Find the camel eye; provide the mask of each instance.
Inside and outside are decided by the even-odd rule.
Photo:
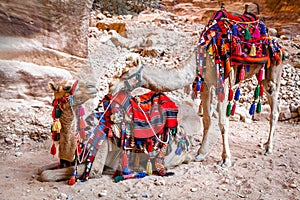
[[[71,86],[66,86],[62,88],[64,89],[63,90],[67,92],[69,92],[71,90]]]

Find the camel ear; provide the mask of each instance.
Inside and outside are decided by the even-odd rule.
[[[76,87],[78,83],[78,80],[76,80],[73,84],[71,89],[70,94],[73,95],[75,91]]]
[[[58,85],[54,84],[56,83],[50,82],[49,81],[48,85],[51,91],[53,92],[58,91]]]

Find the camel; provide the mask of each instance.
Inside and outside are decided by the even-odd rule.
[[[161,69],[140,65],[140,67],[128,69],[119,77],[117,77],[112,81],[110,86],[112,91],[116,88],[119,90],[131,84],[150,89],[157,92],[166,92],[184,88],[193,83],[193,80],[196,74],[196,67],[195,65],[196,55],[192,54],[178,67],[172,70]],[[203,161],[209,153],[210,150],[209,145],[209,129],[212,121],[211,110],[212,91],[216,91],[216,88],[218,88],[216,74],[221,72],[216,70],[215,56],[215,52],[209,52],[207,51],[201,56],[206,57],[206,70],[204,78],[201,94],[201,103],[199,106],[199,110],[203,110],[203,127],[204,125],[202,142],[195,157],[195,161]],[[280,86],[280,81],[282,68],[281,61],[283,57],[283,52],[280,48],[275,55],[269,52],[268,59],[276,57],[276,61],[271,63],[271,66],[265,68],[265,80],[259,80],[259,83],[264,86],[268,101],[271,108],[270,119],[270,127],[268,141],[264,144],[265,150],[265,155],[273,153],[273,146],[274,134],[279,114],[279,109],[277,100]],[[237,75],[240,74],[241,69],[240,64],[234,63],[227,72],[228,78],[224,79],[222,97],[218,104],[218,124],[221,131],[223,146],[222,159],[219,164],[223,167],[231,167],[231,157],[229,145],[229,117],[227,114],[227,107],[229,102],[228,97],[229,90],[238,83],[241,88],[242,84],[242,80],[237,81]],[[250,68],[247,67],[247,71],[244,75],[244,79],[249,78],[256,74],[258,76],[265,64],[251,64]],[[216,20],[222,20],[223,14],[222,16],[211,21],[207,28],[211,27]],[[253,16],[252,13],[247,12],[247,4],[246,6],[245,14]],[[268,51],[274,46],[267,45]],[[220,12],[225,11],[223,4]],[[130,82],[127,80],[132,80],[136,80]],[[168,81],[166,81],[166,77],[168,77]],[[208,43],[202,45],[208,45]],[[215,16],[217,17],[218,12]]]
[[[95,97],[97,91],[95,87],[90,84],[86,86],[83,82],[79,82],[77,87],[77,81],[64,80],[64,81],[56,83],[49,83],[50,88],[54,94],[54,99],[65,99],[65,97],[73,96],[72,103],[69,99],[60,105],[62,113],[60,118],[61,126],[59,144],[59,151],[58,156],[60,159],[59,168],[57,168],[57,163],[44,166],[39,169],[40,180],[45,182],[65,180],[71,178],[75,170],[76,169],[79,176],[85,173],[86,167],[86,160],[79,165],[75,165],[76,159],[74,162],[75,153],[78,149],[76,151],[76,141],[75,139],[76,127],[78,131],[78,124],[76,125],[76,117],[74,113],[78,113],[81,106],[83,104],[89,99]],[[117,170],[119,158],[123,150],[106,138],[101,144],[100,147],[92,164],[93,166],[89,174],[89,177],[94,178],[98,178],[103,174],[105,166],[110,169]],[[180,164],[189,162],[191,158],[188,153],[188,151],[184,151],[179,155],[175,152],[177,148],[177,142],[184,133],[185,135],[183,128],[179,128],[178,134],[170,139],[170,147],[171,151],[165,160],[166,160],[165,166],[171,168]],[[97,129],[93,115],[93,113],[86,118],[86,123],[90,124],[92,129]],[[189,136],[185,139],[189,142]],[[112,173],[108,171],[107,173]]]

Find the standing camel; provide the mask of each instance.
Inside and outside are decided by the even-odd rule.
[[[239,17],[230,15],[222,6],[222,10],[216,13],[202,34],[201,38],[204,37],[208,41],[199,41],[200,48],[205,49],[205,52],[200,55],[206,59],[205,67],[201,66],[201,73],[198,68],[196,75],[195,59],[199,64],[199,54],[196,56],[193,54],[177,68],[172,70],[160,69],[142,66],[138,68],[130,69],[111,82],[111,91],[116,88],[119,90],[131,84],[129,80],[136,79],[133,84],[159,92],[167,92],[182,88],[192,83],[195,76],[202,81],[201,99],[203,108],[203,123],[204,129],[202,142],[194,161],[203,161],[209,152],[209,130],[212,118],[210,113],[211,103],[211,93],[213,88],[220,90],[218,94],[219,100],[218,104],[219,122],[219,126],[222,135],[223,147],[221,166],[226,167],[231,167],[231,157],[228,139],[229,125],[228,104],[232,105],[232,88],[236,84],[242,85],[242,80],[249,78],[256,74],[259,80],[261,91],[265,90],[266,95],[271,108],[269,137],[265,145],[265,154],[271,154],[273,150],[273,142],[275,129],[279,114],[278,101],[277,101],[280,85],[280,81],[282,68],[281,63],[283,51],[278,44],[267,35],[267,30],[255,15],[246,11],[241,17],[245,17],[249,22],[241,23]],[[232,24],[246,24],[250,27],[256,28],[261,24],[260,31],[261,37],[252,38],[250,34],[254,37],[254,29],[246,37],[250,37],[249,42],[245,42],[249,47],[244,45],[244,49],[240,49],[244,57],[240,60],[241,57],[235,56],[231,53],[235,50],[232,44],[233,35],[232,28],[228,23],[224,25],[223,20],[230,20],[235,22]],[[221,46],[223,40],[227,44],[227,56],[223,55],[216,61],[217,51],[225,50],[216,44],[220,42]],[[218,25],[223,25],[225,28],[226,33],[218,33],[219,29]],[[220,41],[215,39],[218,36],[224,37]],[[260,39],[264,39],[264,44],[260,41],[254,42]],[[263,69],[265,78],[261,79]],[[229,61],[231,58],[237,59]],[[245,35],[241,36],[244,40]],[[167,76],[169,81],[165,80]],[[251,113],[253,115],[253,107]]]

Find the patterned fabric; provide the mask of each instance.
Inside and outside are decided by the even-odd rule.
[[[153,129],[156,134],[159,134],[163,132],[164,128],[175,128],[177,125],[177,118],[178,108],[175,103],[168,98],[165,94],[161,93],[150,92],[139,96],[139,103],[127,93],[124,91],[120,91],[113,97],[114,101],[126,110],[127,115],[133,117],[134,138],[148,138],[154,136]]]
[[[219,101],[223,101],[225,96],[224,93],[224,81],[228,76],[231,70],[231,65],[244,66],[242,65],[250,66],[259,65],[262,67],[268,67],[280,64],[280,55],[281,47],[273,38],[268,37],[267,30],[263,22],[259,21],[257,16],[251,13],[247,12],[240,16],[233,16],[224,9],[220,10],[221,11],[216,12],[207,25],[200,36],[196,51],[197,76],[194,83],[194,90],[196,94],[200,89],[199,85],[201,85],[205,79],[206,65],[206,54],[210,55],[217,71],[216,76],[217,83],[216,84],[216,92]]]

